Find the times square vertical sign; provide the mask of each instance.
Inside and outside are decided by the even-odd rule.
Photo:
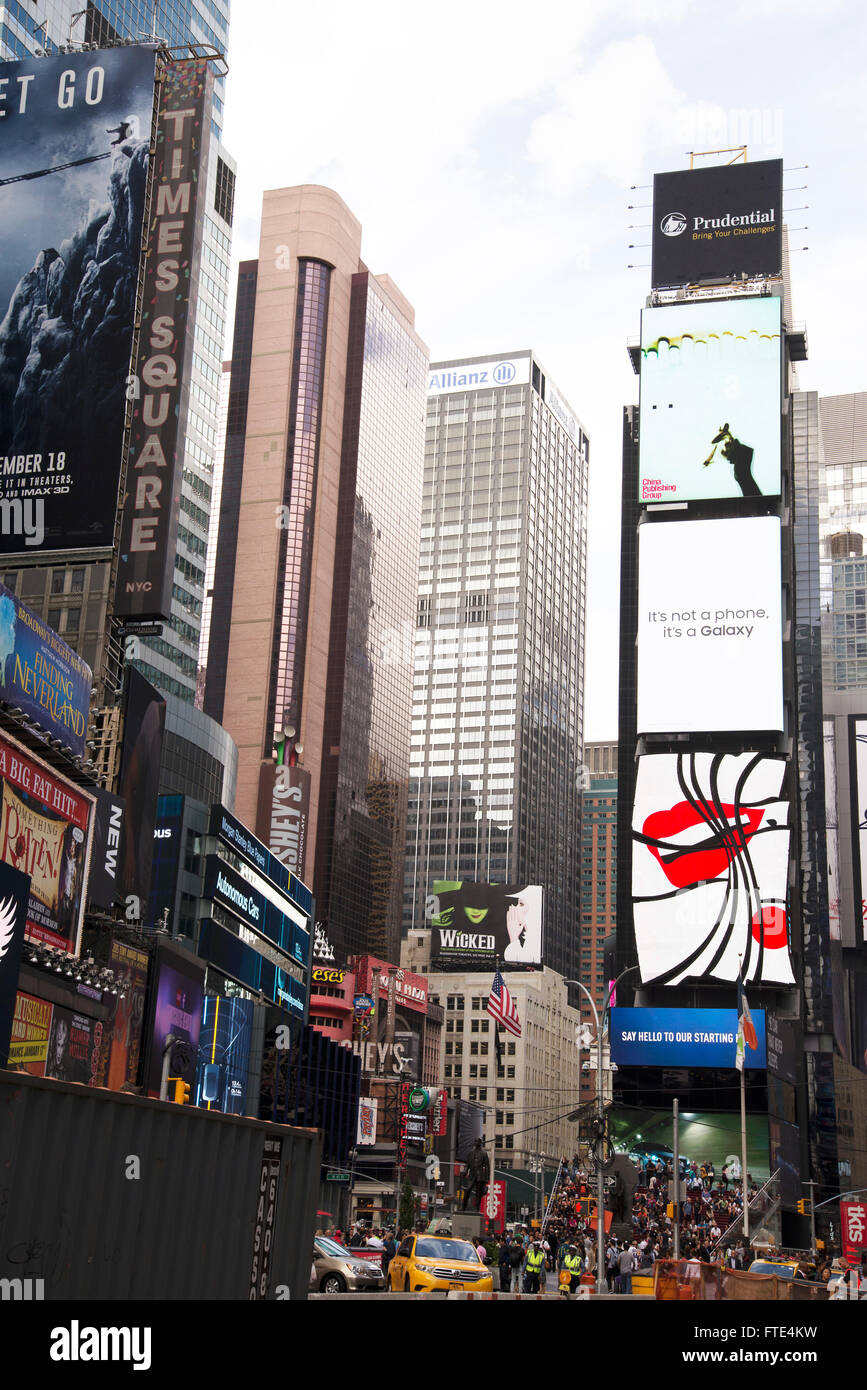
[[[190,383],[184,367],[192,353],[193,324],[189,301],[195,296],[204,212],[202,192],[205,128],[211,105],[213,78],[206,61],[173,63],[166,67],[158,118],[150,216],[147,236],[138,355],[129,384],[134,401],[122,515],[114,615],[124,619],[143,620],[169,616],[171,598],[182,471],[177,455],[184,448],[181,424],[186,418]]]

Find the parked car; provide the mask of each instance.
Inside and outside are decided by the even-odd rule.
[[[309,1290],[332,1294],[348,1291],[368,1291],[382,1289],[385,1283],[380,1262],[368,1258],[362,1259],[331,1238],[317,1235],[314,1239],[313,1264]]]
[[[469,1241],[444,1236],[412,1235],[402,1241],[388,1268],[387,1285],[389,1290],[408,1292],[439,1290],[474,1290],[488,1292],[493,1290],[492,1271],[481,1262],[473,1244]]]

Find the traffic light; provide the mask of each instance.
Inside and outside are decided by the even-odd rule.
[[[806,1214],[806,1200],[802,1198],[797,1200],[797,1207],[798,1213],[802,1215]]]
[[[181,1078],[168,1078],[174,1084],[174,1094],[173,1099],[175,1103],[183,1105],[190,1103],[190,1084]]]

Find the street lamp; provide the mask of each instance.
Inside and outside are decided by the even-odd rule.
[[[610,985],[601,1023],[595,1001],[591,993],[581,981],[568,979],[563,982],[567,985],[576,985],[585,994],[592,1009],[597,1037],[596,1097],[599,1138],[604,1137],[603,1052],[603,1028],[607,1021],[612,998],[617,985],[626,975],[638,969],[635,965],[622,972]],[[597,1163],[597,1258],[596,1291],[600,1292],[600,1284],[605,1266],[605,1241],[604,1228],[605,1194],[603,1164],[600,1159]]]

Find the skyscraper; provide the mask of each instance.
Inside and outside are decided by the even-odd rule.
[[[206,206],[196,300],[189,308],[195,323],[195,349],[190,366],[190,406],[183,424],[183,459],[178,461],[181,500],[171,611],[160,636],[138,637],[133,661],[158,689],[191,704],[195,699],[213,475],[216,456],[220,379],[229,289],[235,164],[221,143],[225,78],[219,70],[215,77],[210,139],[206,153]],[[161,42],[169,46],[208,45],[225,54],[228,42],[230,0],[112,0],[49,0],[40,7],[40,23],[18,5],[0,6],[0,58],[14,58],[37,52],[55,53],[60,45],[108,47],[129,41]],[[92,666],[97,684],[103,676],[106,618],[109,601],[110,564],[78,562],[17,572],[10,567],[7,580]]]
[[[429,376],[424,501],[417,615],[410,798],[402,933],[426,924],[426,900],[436,879],[538,884],[544,888],[545,962],[564,976],[576,976],[583,692],[588,438],[580,422],[530,350],[433,364]]]
[[[339,956],[364,952],[394,960],[399,937],[412,671],[399,639],[413,627],[422,482],[426,348],[414,331],[414,311],[387,276],[373,276],[360,260],[361,227],[335,192],[304,186],[265,193],[259,259],[240,266],[217,556],[204,709],[228,728],[239,747],[237,814],[256,830],[283,862],[313,885],[319,919]],[[284,754],[283,771],[275,771],[275,746]]]
[[[604,969],[604,947],[606,938],[614,933],[616,921],[617,871],[617,743],[590,743],[584,746],[585,780],[582,802],[582,829],[580,907],[580,963],[577,975],[593,996],[600,1016],[607,1002],[607,981]],[[582,1101],[593,1096],[596,1082],[585,1072],[582,1076]],[[584,1019],[592,1020],[592,1011],[583,995],[579,1004]],[[595,1059],[591,1056],[590,1060],[595,1069]]]

